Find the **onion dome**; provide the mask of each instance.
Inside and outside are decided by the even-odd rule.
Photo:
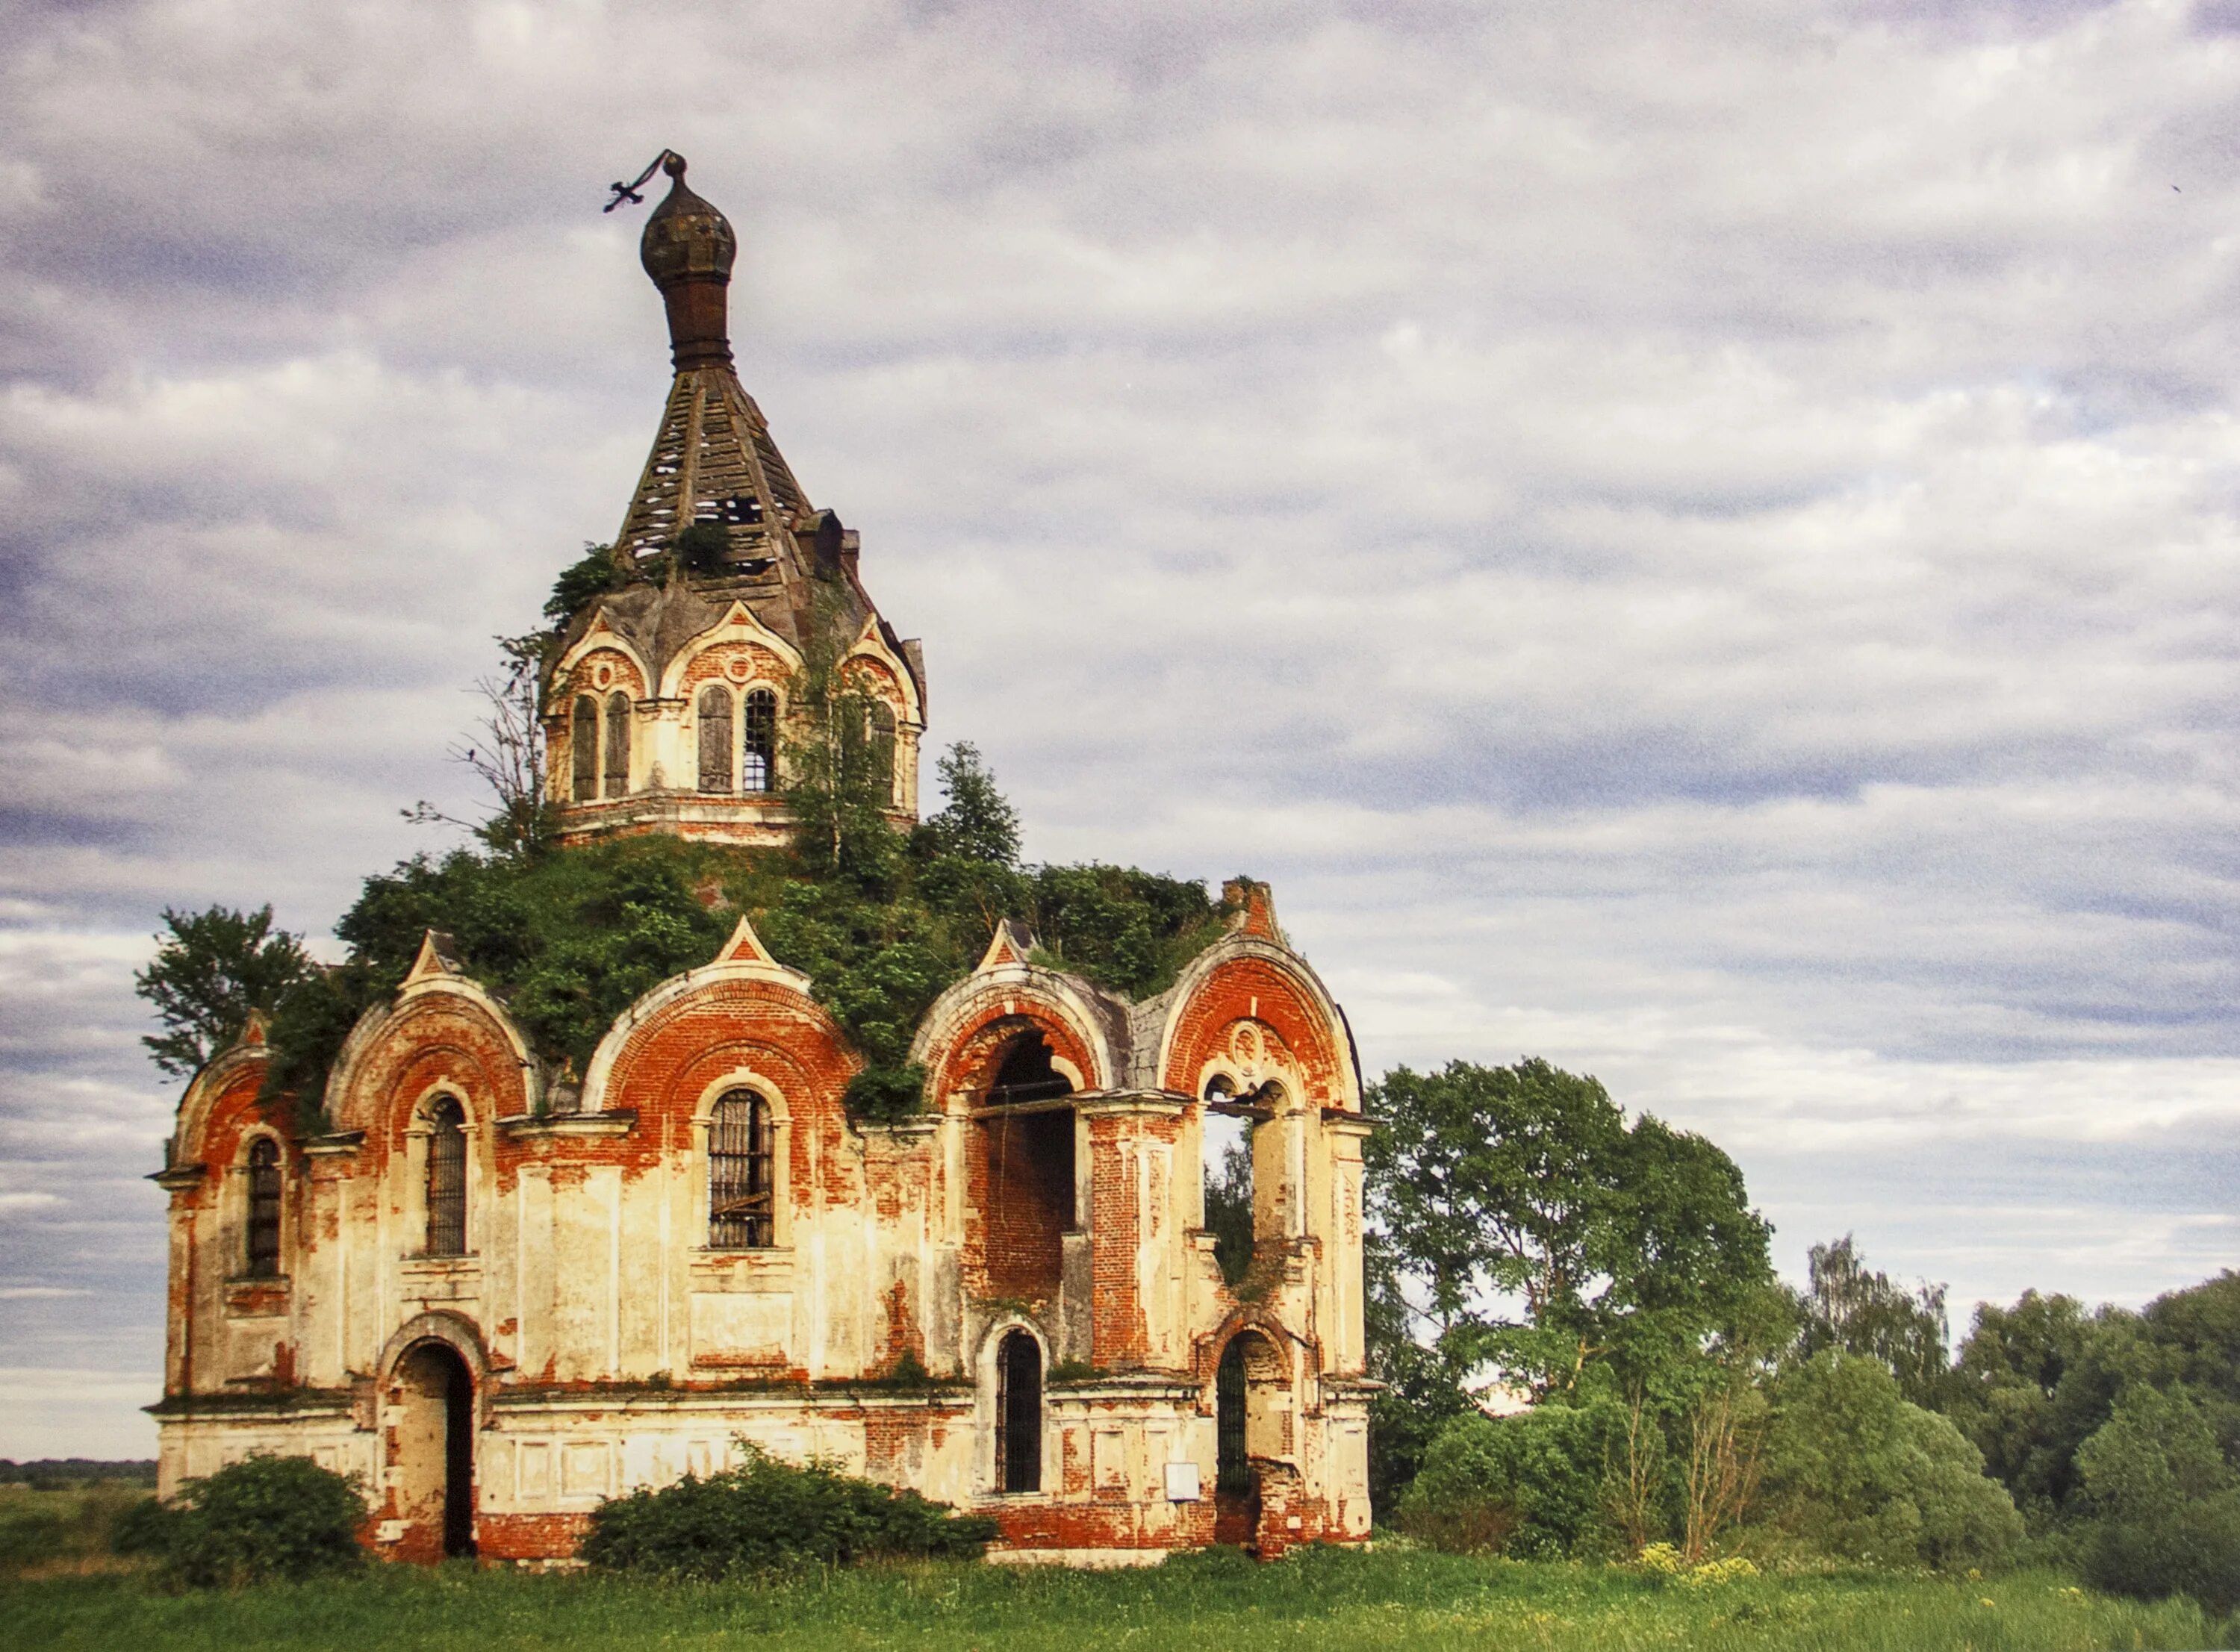
[[[640,240],[643,267],[663,295],[668,314],[674,364],[679,371],[732,361],[728,338],[727,290],[737,250],[737,235],[722,212],[692,191],[684,182],[686,161],[671,151],[662,157],[661,169],[672,180],[670,193],[650,216]]]

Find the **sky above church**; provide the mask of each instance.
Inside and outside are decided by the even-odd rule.
[[[1730,1150],[1797,1278],[1807,1244],[1850,1231],[1872,1264],[1950,1285],[1957,1312],[2030,1286],[2134,1303],[2232,1264],[2240,1248],[2239,638],[2240,4],[2232,0],[1180,4],[666,4],[20,1],[0,17],[0,1455],[148,1454],[160,1377],[164,1199],[149,1182],[179,1089],[145,1063],[132,983],[162,908],[272,904],[318,945],[365,874],[453,841],[399,816],[417,798],[470,810],[470,777],[447,759],[500,635],[529,628],[557,569],[617,528],[668,383],[660,308],[635,258],[643,208],[602,216],[606,186],[671,145],[740,232],[732,325],[742,373],[809,494],[862,532],[866,583],[930,662],[931,742],[976,741],[1025,816],[1031,855],[1272,879],[1287,927],[1348,1007],[1368,1069],[1544,1056]]]

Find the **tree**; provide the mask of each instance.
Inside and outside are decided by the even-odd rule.
[[[1017,868],[1020,851],[1020,823],[1017,810],[1003,795],[976,745],[958,741],[938,761],[937,769],[946,800],[943,809],[927,819],[923,828],[934,852],[1009,869]]]
[[[1893,1282],[1886,1274],[1867,1269],[1848,1233],[1837,1242],[1813,1245],[1808,1254],[1809,1285],[1802,1303],[1804,1317],[1801,1344],[1807,1356],[1830,1347],[1877,1360],[1891,1371],[1908,1400],[1924,1407],[1937,1404],[1945,1386],[1949,1364],[1944,1286],[1923,1283],[1911,1292]]]
[[[1982,1455],[1944,1418],[1906,1402],[1895,1378],[1879,1361],[1829,1348],[1785,1373],[1771,1387],[1763,1500],[1766,1531],[1819,1554],[1888,1565],[1924,1564],[1950,1568],[1995,1562],[2010,1552],[2023,1534],[2022,1522],[2003,1488],[1983,1475]]]
[[[156,956],[135,978],[137,992],[150,1002],[166,1031],[142,1040],[159,1069],[176,1076],[190,1076],[241,1036],[252,1012],[270,1015],[285,991],[317,971],[297,936],[273,929],[273,909],[268,905],[251,914],[217,905],[192,916],[166,908],[162,917],[170,935],[159,934]]]
[[[899,840],[888,816],[893,806],[894,743],[874,723],[878,704],[843,656],[844,615],[829,590],[817,590],[804,636],[803,663],[794,677],[790,698],[790,726],[783,743],[789,783],[783,794],[794,823],[794,849],[806,868],[817,874],[837,874],[868,891],[883,892],[892,876]]]
[[[2183,1592],[2220,1614],[2240,1605],[2240,1481],[2219,1446],[2207,1409],[2182,1384],[2165,1390],[2142,1382],[2127,1389],[2103,1425],[2080,1446],[2076,1456],[2085,1489],[2082,1501],[2094,1518],[2083,1549],[2083,1570],[2093,1583],[2111,1591],[2151,1598]]]
[[[423,799],[402,813],[416,823],[441,823],[463,827],[499,854],[517,856],[534,855],[550,846],[557,828],[557,810],[548,796],[542,672],[550,638],[539,633],[496,640],[505,663],[498,672],[478,678],[474,689],[486,703],[486,713],[466,740],[450,748],[447,755],[470,769],[483,783],[496,804],[492,814],[479,823],[456,819]]]
[[[1770,1277],[1767,1224],[1748,1207],[1742,1174],[1713,1143],[1646,1116],[1630,1128],[1599,1083],[1532,1058],[1503,1069],[1454,1062],[1435,1075],[1396,1068],[1370,1091],[1383,1127],[1367,1143],[1372,1222],[1390,1243],[1410,1329],[1463,1369],[1488,1366],[1544,1394],[1573,1389],[1597,1362],[1623,1387],[1645,1381],[1665,1362],[1698,1352]]]

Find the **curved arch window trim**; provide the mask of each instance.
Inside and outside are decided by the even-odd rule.
[[[424,1254],[430,1257],[460,1257],[467,1255],[467,1147],[464,1109],[456,1097],[441,1094],[431,1102],[427,1111],[429,1131],[426,1148],[424,1196],[426,1218]]]
[[[775,1124],[770,1102],[754,1089],[740,1088],[725,1091],[710,1112],[708,1142],[709,1247],[717,1250],[772,1249],[777,1238]]]
[[[278,1143],[269,1136],[259,1137],[250,1147],[247,1160],[248,1199],[244,1234],[244,1271],[250,1278],[273,1279],[281,1275],[283,1182],[283,1157]]]
[[[993,1487],[1004,1495],[1039,1493],[1042,1475],[1044,1369],[1042,1346],[1033,1333],[1016,1325],[999,1338],[994,1358],[996,1393]]]

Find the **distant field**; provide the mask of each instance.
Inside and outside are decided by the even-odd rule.
[[[0,1616],[12,1646],[92,1649],[381,1649],[381,1652],[573,1649],[611,1652],[782,1644],[790,1652],[903,1648],[943,1652],[1093,1652],[1097,1649],[1343,1649],[1385,1647],[1539,1652],[1794,1649],[1800,1652],[2084,1652],[2095,1649],[2193,1649],[2229,1643],[2187,1602],[2146,1606],[2085,1595],[2051,1575],[2025,1574],[1976,1582],[1854,1574],[1748,1579],[1696,1589],[1616,1569],[1479,1561],[1390,1549],[1372,1554],[1307,1553],[1263,1569],[1231,1555],[1183,1558],[1155,1571],[1100,1574],[950,1564],[807,1575],[765,1585],[664,1587],[572,1575],[377,1568],[353,1582],[222,1595],[164,1595],[135,1577],[61,1576],[0,1584]]]

